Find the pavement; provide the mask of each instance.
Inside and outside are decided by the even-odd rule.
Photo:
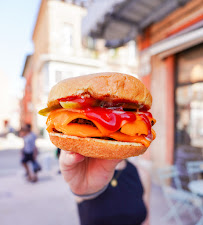
[[[18,149],[0,150],[0,225],[11,225],[15,224],[28,225],[37,225],[35,224],[44,225],[79,225],[79,221],[76,203],[68,186],[64,181],[62,176],[58,172],[58,162],[54,155],[54,151],[48,151],[42,150],[39,159],[43,169],[39,174],[39,181],[36,183],[30,183],[26,181],[23,170],[19,162],[20,156],[20,150]],[[176,225],[175,221],[171,220],[164,223],[160,218],[168,212],[168,208],[160,187],[154,184],[153,183],[151,190],[150,213],[150,225]],[[196,221],[192,221],[186,212],[181,218],[184,225],[193,225],[199,218],[200,216],[197,212]]]
[[[4,177],[0,179],[0,224],[3,225],[23,224],[28,225],[34,225],[38,224],[49,225],[68,225],[66,224],[75,225],[79,225],[79,220],[77,214],[77,210],[75,202],[71,193],[68,187],[64,182],[61,175],[56,174],[56,175],[47,173],[46,175],[45,173],[39,177],[39,182],[33,184],[26,182],[22,176],[18,175],[16,176]]]
[[[24,171],[19,163],[20,157],[20,150],[9,150],[0,151],[0,225],[14,225],[12,224],[32,225],[40,224],[47,225],[79,225],[79,221],[78,217],[76,204],[72,194],[68,186],[58,172],[59,168],[57,159],[53,157],[53,154],[41,153],[39,159],[39,161],[43,169],[39,174],[39,181],[35,183],[27,182],[24,175]]]

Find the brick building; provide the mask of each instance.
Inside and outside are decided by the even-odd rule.
[[[157,137],[150,147],[144,157],[150,159],[158,166],[175,163],[183,159],[179,159],[178,149],[182,146],[182,151],[184,151],[184,160],[201,158],[203,146],[203,91],[203,7],[202,0],[163,1],[153,0],[149,1],[143,0],[137,1],[123,1],[119,2],[115,1],[106,11],[100,19],[95,18],[95,23],[90,26],[86,26],[86,33],[96,38],[103,38],[106,42],[106,46],[115,47],[122,45],[135,38],[139,51],[139,76],[150,90],[153,97],[152,111],[153,115],[157,120],[155,127],[157,133]],[[91,12],[95,8],[101,7],[96,0],[91,6]],[[191,152],[195,153],[196,157],[191,158]]]
[[[32,55],[28,55],[26,58],[26,60],[24,68],[22,75],[25,79],[26,84],[25,87],[24,92],[24,96],[22,100],[21,101],[21,111],[20,116],[21,114],[20,122],[21,126],[25,124],[28,124],[32,122],[32,112],[33,108],[32,99],[32,76],[33,70],[32,66],[33,61],[33,57]]]
[[[167,17],[151,25],[144,31],[144,35],[138,35],[137,40],[141,54],[141,59],[146,55],[150,56],[149,63],[151,68],[148,74],[145,73],[142,79],[150,89],[154,100],[152,109],[155,117],[159,120],[156,128],[159,134],[156,146],[152,146],[152,158],[163,165],[166,163],[170,164],[176,162],[177,150],[179,145],[188,145],[199,148],[203,148],[202,135],[200,128],[203,124],[203,102],[203,98],[197,96],[203,95],[201,88],[203,79],[203,8],[202,1],[194,0],[171,12]],[[191,143],[186,143],[178,137],[183,128],[187,132],[191,139]],[[197,119],[201,123],[197,126]],[[199,106],[197,108],[197,102],[199,102]],[[157,90],[157,84],[159,88]],[[197,90],[199,93],[195,93]],[[157,156],[157,151],[159,152]]]

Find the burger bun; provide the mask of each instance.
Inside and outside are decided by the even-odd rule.
[[[144,153],[147,149],[148,148],[139,143],[129,142],[123,142],[111,140],[107,140],[94,138],[85,138],[73,136],[66,135],[61,133],[51,132],[50,131],[49,135],[51,142],[57,147],[63,150],[69,151],[81,154],[82,155],[87,157],[105,159],[125,159],[129,157],[137,156]]]

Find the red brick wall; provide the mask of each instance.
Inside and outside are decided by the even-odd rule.
[[[201,18],[203,14],[203,5],[202,0],[191,0],[186,4],[182,7],[179,8],[173,12],[165,18],[159,22],[156,23],[150,27],[150,35],[151,43],[153,44],[159,41],[164,39],[170,35],[177,33],[180,30],[189,26],[190,26],[196,22],[200,21]]]
[[[174,143],[174,86],[175,68],[174,55],[170,56],[165,59],[161,59],[157,54],[151,58],[151,73],[141,78],[144,83],[151,92],[153,98],[153,102],[151,111],[153,115],[157,120],[157,122],[154,127],[157,134],[157,137],[151,145],[148,151],[150,151],[150,157],[158,166],[162,165],[169,164],[173,163]],[[149,27],[145,32],[137,38],[138,47],[140,51],[147,48],[156,43],[174,34],[179,31],[184,29],[198,22],[202,19],[203,11],[203,7],[202,0],[191,0],[186,4],[173,12],[165,18]]]
[[[21,113],[21,125],[28,123],[32,124],[32,113],[29,109],[29,105],[32,100],[32,92],[31,81],[32,73],[28,74],[26,78],[26,82],[24,96],[22,100],[22,104],[21,108],[22,106]]]

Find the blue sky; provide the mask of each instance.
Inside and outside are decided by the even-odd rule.
[[[25,60],[26,55],[33,52],[32,35],[33,30],[40,4],[41,0],[8,0],[4,1],[0,1],[0,71],[3,71],[5,75],[11,79],[13,87],[11,91],[15,94],[19,94],[23,87],[23,83],[21,76]]]

